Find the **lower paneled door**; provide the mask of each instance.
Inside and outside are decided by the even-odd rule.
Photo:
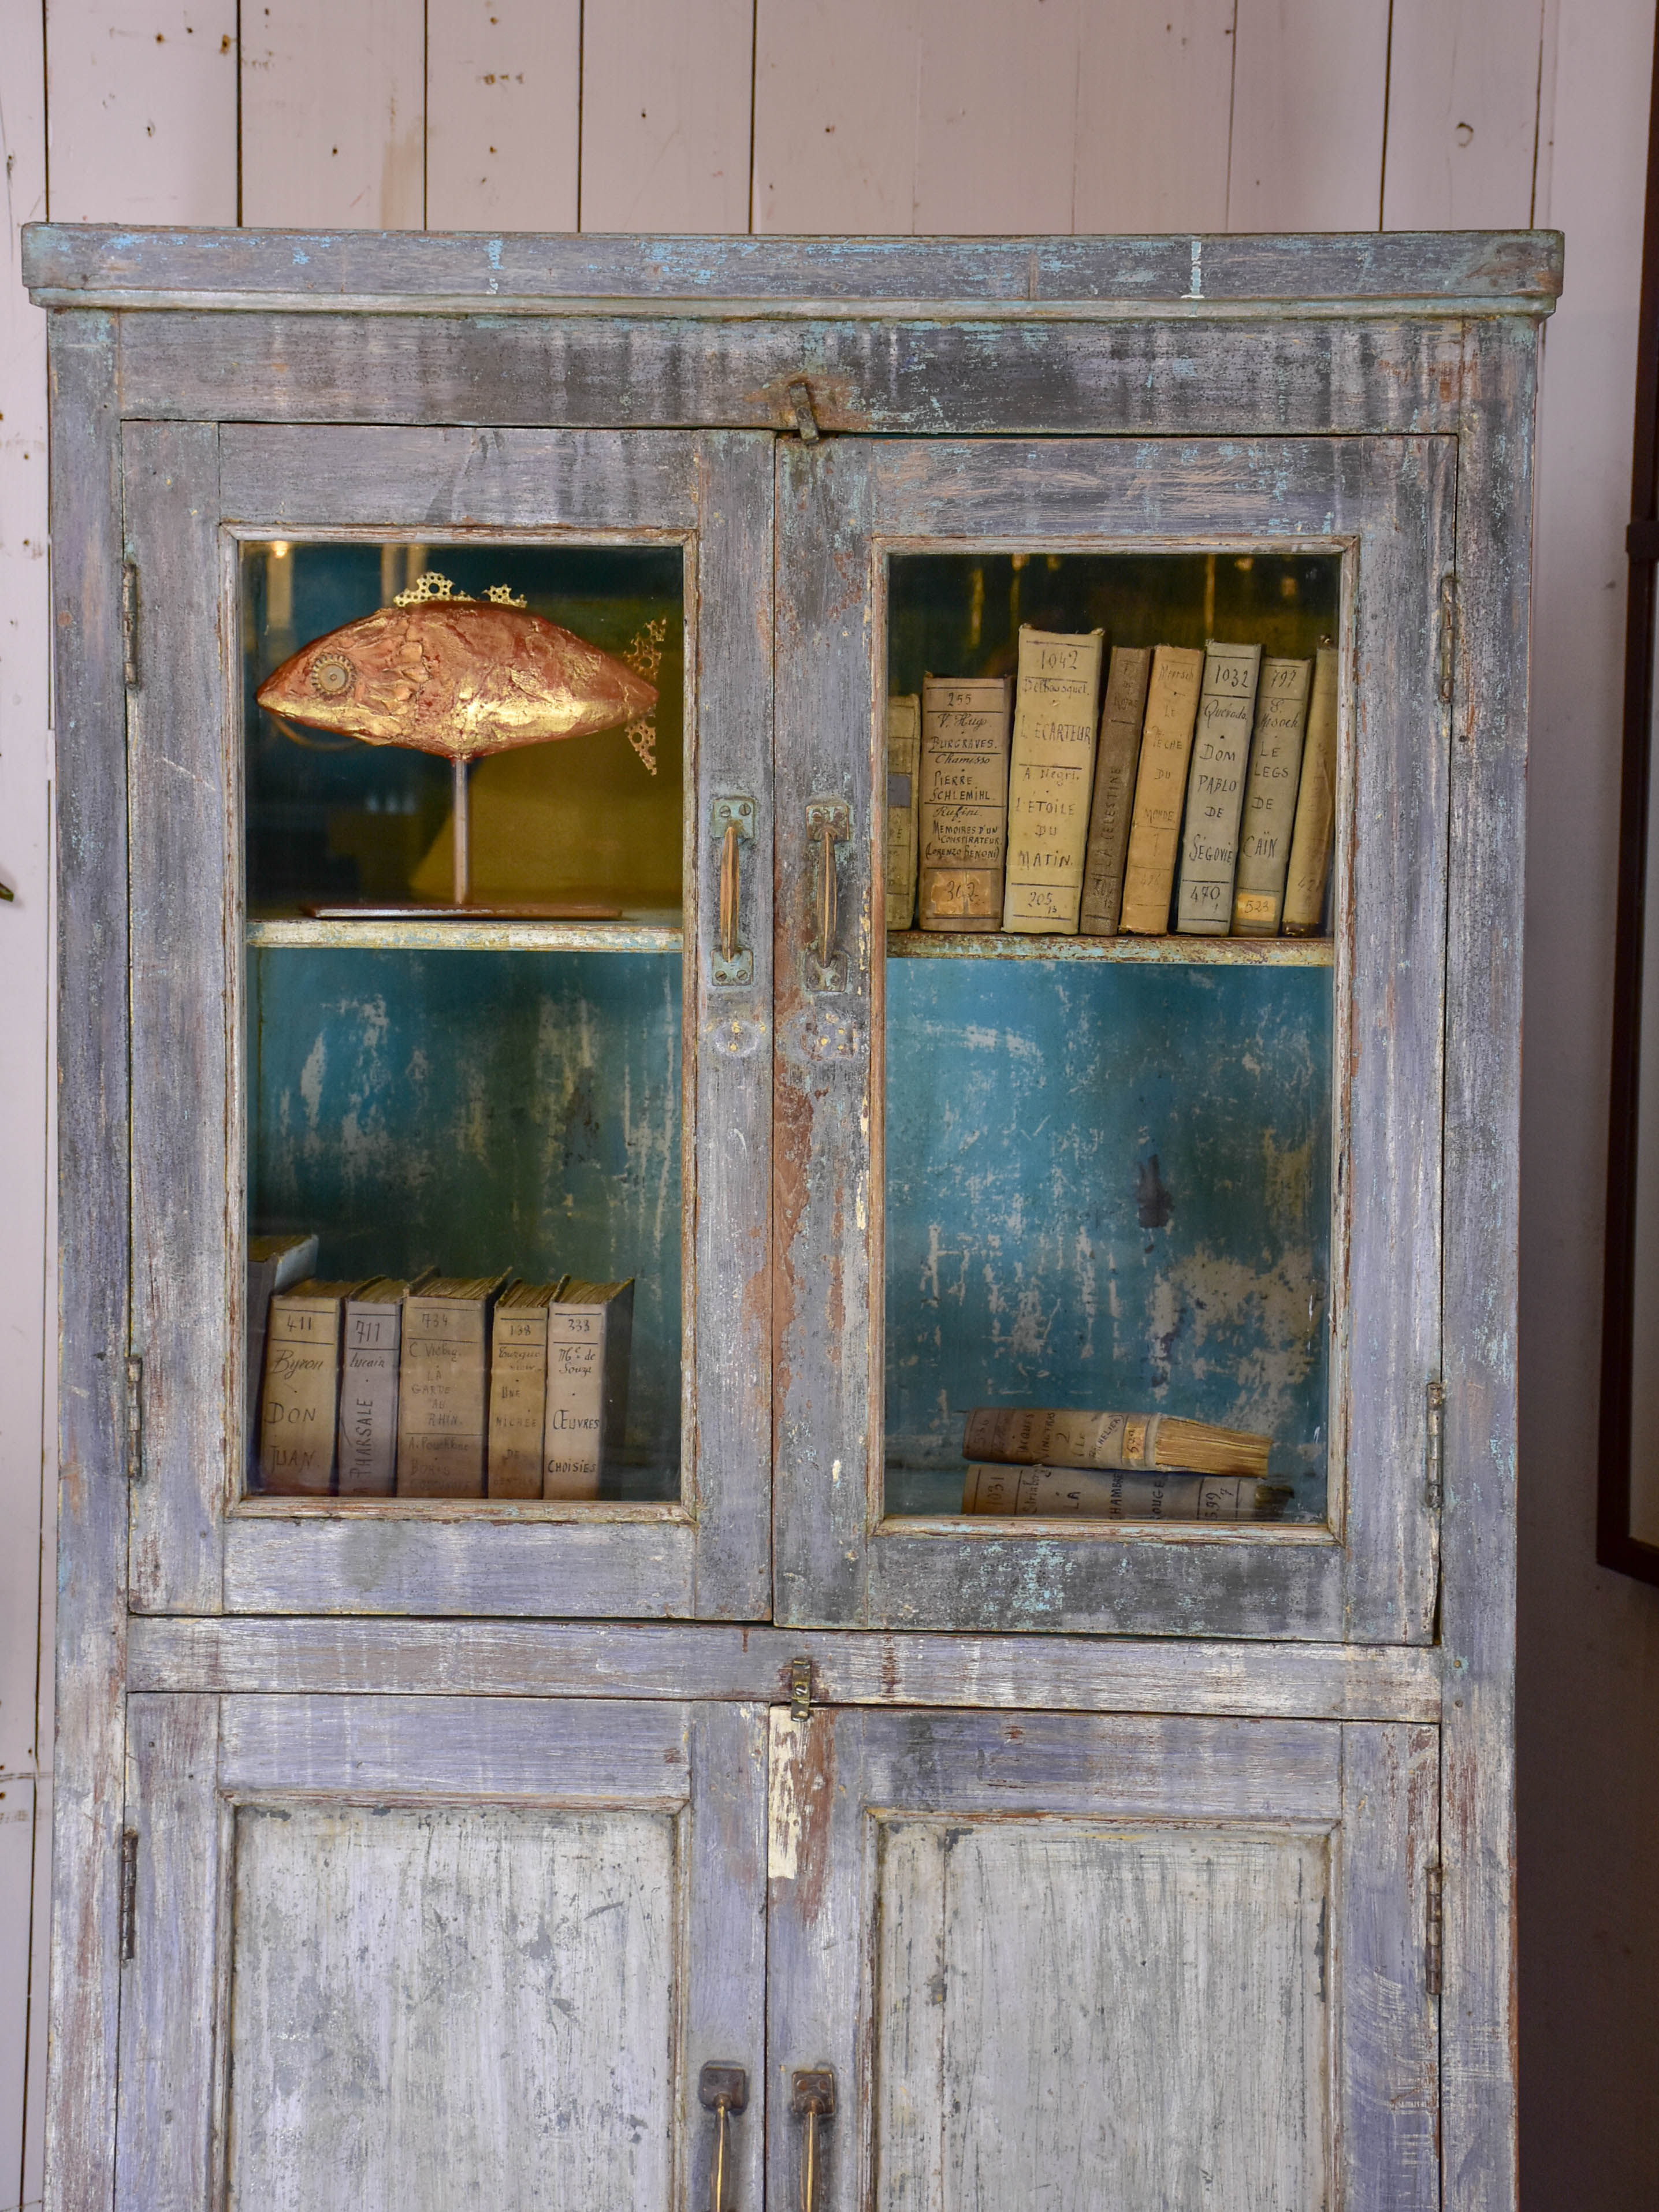
[[[1219,2212],[1425,2212],[1437,2204],[1437,2012],[1425,1965],[1426,1910],[1439,1833],[1435,1730],[1399,1724],[775,1707],[703,1702],[143,1694],[130,1701],[118,2203],[127,2212],[705,2212],[714,2201],[716,2138],[726,2133],[725,2212],[805,2205],[813,2212],[1152,2211],[1213,2206]],[[710,2109],[742,2075],[736,2112]]]

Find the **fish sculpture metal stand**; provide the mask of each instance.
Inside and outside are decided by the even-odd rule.
[[[388,606],[313,641],[280,665],[257,690],[258,702],[275,716],[377,744],[404,746],[445,757],[452,763],[453,793],[453,897],[450,906],[315,907],[308,910],[324,918],[469,915],[616,920],[620,909],[589,904],[548,903],[480,907],[471,902],[468,775],[472,763],[494,753],[626,726],[635,741],[658,702],[656,687],[624,662],[532,612],[502,586],[480,602],[456,592],[447,580],[430,571]]]

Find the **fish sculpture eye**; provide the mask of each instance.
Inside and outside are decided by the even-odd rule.
[[[337,651],[319,655],[309,671],[309,681],[313,690],[324,698],[339,698],[354,687],[356,672],[354,664],[346,655]]]

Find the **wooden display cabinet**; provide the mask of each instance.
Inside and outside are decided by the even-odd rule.
[[[1515,2203],[1512,1801],[1516,1141],[1532,416],[1539,327],[1559,288],[1552,234],[946,242],[168,234],[56,227],[27,234],[28,282],[51,314],[61,915],[63,1406],[52,2185],[63,2206],[726,2206],[1412,2207],[1493,2212]],[[1137,646],[1231,638],[1339,661],[1336,830],[1327,933],[1311,938],[1054,937],[896,928],[886,910],[887,702],[935,676],[1012,675],[1021,622]],[[261,1478],[245,1287],[250,1237],[307,1231],[330,1280],[442,1274],[634,1282],[627,1408],[589,1496],[285,1494]],[[471,775],[471,904],[447,915],[454,787],[424,754],[320,738],[254,696],[289,654],[437,575],[450,592],[507,594],[653,677],[653,724],[500,755]],[[1162,1409],[1271,1434],[1274,1518],[1234,1522],[1002,1518],[963,1511],[962,1418],[975,1403]]]

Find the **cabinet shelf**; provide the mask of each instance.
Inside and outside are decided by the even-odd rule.
[[[1173,966],[1217,966],[1328,968],[1334,963],[1334,945],[1331,939],[1169,936],[1103,938],[1013,935],[993,932],[891,932],[886,939],[889,957],[1056,960]]]
[[[478,951],[527,951],[664,954],[680,952],[684,940],[679,922],[661,917],[596,922],[480,918],[468,921],[390,919],[340,921],[301,918],[252,919],[246,925],[246,941],[251,948],[326,949]]]

